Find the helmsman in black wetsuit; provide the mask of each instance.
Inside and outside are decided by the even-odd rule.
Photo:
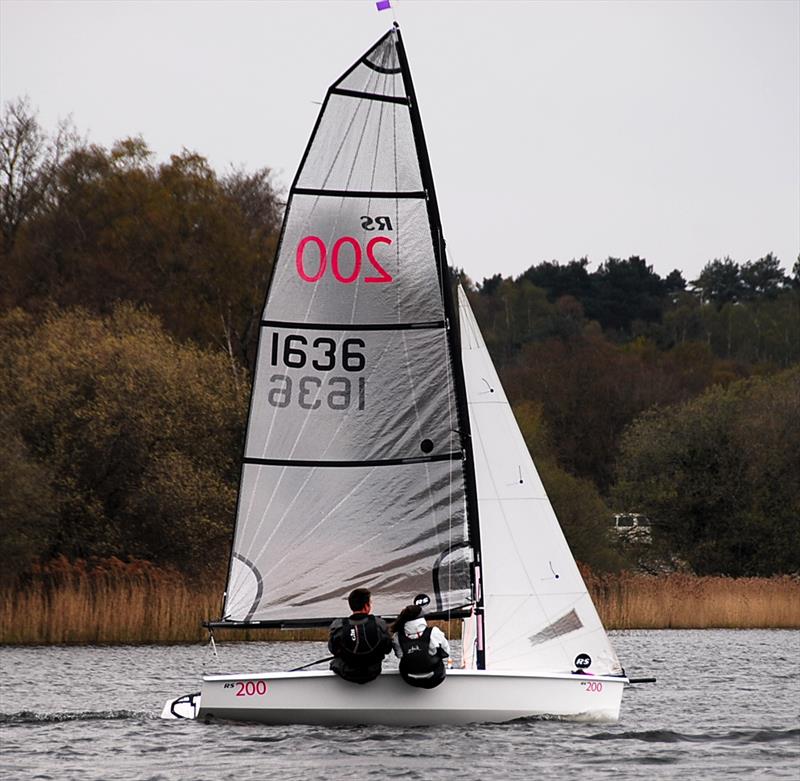
[[[347,618],[334,620],[330,628],[328,647],[334,658],[330,664],[330,669],[345,680],[361,684],[374,680],[381,672],[383,658],[392,651],[392,644],[387,626],[383,619],[371,614],[371,592],[365,588],[357,588],[350,593],[348,601],[352,614]]]

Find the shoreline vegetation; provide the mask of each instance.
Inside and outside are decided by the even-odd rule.
[[[121,644],[170,644],[202,642],[208,637],[200,622],[219,616],[222,587],[219,577],[192,582],[175,570],[164,569],[144,561],[123,562],[114,558],[88,562],[81,560],[71,563],[62,557],[38,567],[12,585],[0,586],[0,645]],[[800,628],[800,577],[743,578],[705,577],[683,574],[648,575],[628,573],[598,575],[584,571],[585,580],[606,629]],[[255,640],[321,640],[327,637],[327,629],[299,630],[264,629],[249,631],[214,631],[217,641]],[[460,621],[452,621],[447,630],[452,638],[460,635]]]
[[[258,358],[264,302],[286,216],[286,186],[270,168],[216,170],[204,155],[186,148],[160,159],[139,134],[119,138],[109,146],[93,143],[68,120],[46,128],[29,98],[16,97],[0,106],[0,561],[0,643],[189,643],[208,637],[200,622],[218,617],[240,483],[251,384]],[[800,415],[800,258],[711,256],[693,280],[676,267],[664,277],[641,255],[537,261],[531,249],[521,248],[516,273],[471,279],[465,268],[441,267],[442,285],[463,287],[550,502],[574,557],[594,574],[586,579],[608,627],[798,626],[800,563]],[[649,543],[611,524],[620,514],[645,516],[650,522]],[[289,639],[325,634],[273,630],[255,636]],[[382,415],[382,397],[375,391],[369,414]],[[398,416],[411,409],[402,399],[391,400]],[[287,341],[280,364],[296,365]],[[634,574],[678,571],[703,576]]]

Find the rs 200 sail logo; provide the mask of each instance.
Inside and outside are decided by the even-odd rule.
[[[352,284],[360,281],[376,284],[393,282],[393,276],[385,269],[377,254],[382,245],[392,246],[393,240],[387,236],[379,235],[371,238],[363,245],[357,238],[347,235],[339,237],[330,248],[326,244],[319,236],[309,235],[304,237],[298,242],[295,259],[298,276],[305,282],[316,283],[328,273],[338,282],[344,284]],[[393,231],[390,216],[365,216],[361,218],[361,227],[366,231]]]

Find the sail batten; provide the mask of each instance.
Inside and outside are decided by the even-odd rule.
[[[409,105],[410,102],[408,97],[402,96],[387,95],[378,93],[363,92],[338,88],[334,88],[330,90],[330,94],[360,99],[388,102],[405,105]]]
[[[414,464],[432,462],[463,460],[463,453],[459,452],[447,453],[435,456],[399,459],[384,459],[349,461],[282,459],[248,458],[243,459],[245,464],[294,467],[314,467],[321,466],[342,468],[372,466],[395,466],[407,464]]]
[[[444,320],[437,321],[400,323],[310,323],[269,320],[262,320],[260,324],[263,328],[277,327],[275,328],[318,330],[366,331],[373,330],[404,330],[435,329],[440,330],[448,327]]]
[[[292,192],[299,195],[311,195],[325,197],[356,198],[379,199],[425,199],[428,194],[424,191],[396,191],[388,192],[379,191],[318,189],[297,187]]]
[[[399,67],[387,67],[376,64],[370,61],[367,57],[363,57],[360,61],[371,69],[383,74],[400,74],[403,70]]]

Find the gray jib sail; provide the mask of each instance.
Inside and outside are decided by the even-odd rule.
[[[432,186],[420,163],[421,125],[412,118],[410,79],[398,50],[398,32],[390,31],[329,90],[289,196],[282,235],[262,322],[224,615],[227,621],[312,621],[347,614],[346,595],[356,586],[370,587],[376,612],[394,616],[420,592],[430,595],[435,610],[455,610],[470,603],[470,552],[465,511],[465,473],[455,396],[453,360],[442,288],[442,249]]]

